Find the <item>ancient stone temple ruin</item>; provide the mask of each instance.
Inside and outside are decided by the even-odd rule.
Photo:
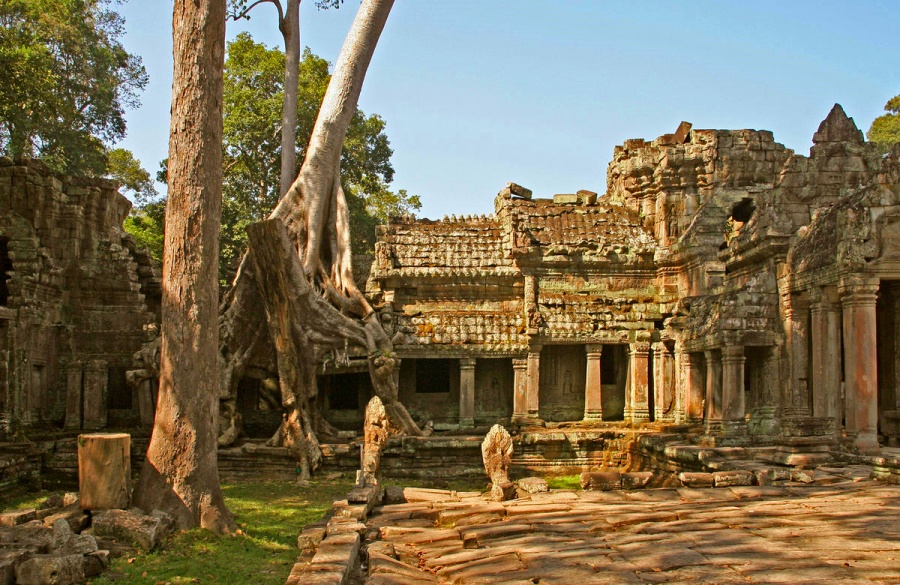
[[[34,428],[97,429],[134,425],[139,418],[139,405],[124,375],[132,366],[132,356],[154,332],[160,300],[160,275],[148,252],[137,248],[133,237],[123,231],[122,224],[132,205],[110,180],[60,177],[53,174],[38,160],[0,158],[0,441]],[[152,411],[152,397],[145,397]]]
[[[771,132],[751,130],[694,130],[689,123],[654,140],[629,140],[617,147],[608,169],[606,194],[583,191],[534,200],[528,190],[512,183],[496,197],[494,215],[426,220],[398,219],[380,229],[368,287],[403,361],[398,375],[401,399],[420,419],[459,429],[510,421],[518,424],[616,421],[629,425],[689,423],[699,426],[714,444],[774,444],[784,464],[840,446],[857,453],[876,450],[880,441],[900,441],[900,335],[900,150],[882,156],[837,104],[816,131],[808,158],[776,143]],[[327,393],[333,421],[360,412],[368,395],[357,378],[335,375]]]
[[[522,428],[552,427],[658,429],[676,425],[712,445],[769,445],[780,463],[816,460],[840,448],[863,454],[900,441],[900,321],[900,150],[884,153],[865,141],[852,120],[836,105],[816,131],[809,156],[798,155],[775,141],[770,131],[693,129],[687,124],[652,141],[629,140],[615,149],[603,195],[587,191],[541,199],[513,183],[496,196],[494,215],[435,220],[400,218],[380,228],[371,270],[357,270],[402,362],[396,373],[401,400],[421,423],[433,421],[435,429],[479,433],[496,423]],[[121,227],[130,205],[110,181],[57,177],[37,161],[0,159],[0,440],[45,423],[61,430],[147,427],[153,417],[153,374],[131,358],[154,333],[160,298],[158,270]],[[322,365],[319,386],[322,411],[334,426],[359,431],[371,392],[367,362],[350,352],[333,354]],[[238,388],[237,402],[248,437],[269,437],[282,419],[272,351],[255,356]],[[128,370],[145,375],[126,382]]]

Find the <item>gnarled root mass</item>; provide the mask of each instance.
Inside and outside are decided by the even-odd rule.
[[[243,263],[235,286],[220,319],[220,334],[222,342],[222,385],[230,390],[223,402],[223,414],[231,416],[219,441],[235,438],[239,417],[234,408],[237,384],[252,356],[263,346],[270,343],[275,351],[282,405],[286,408],[283,423],[268,444],[288,447],[297,457],[303,481],[317,468],[321,455],[318,437],[336,433],[316,408],[316,372],[317,356],[326,351],[344,346],[345,342],[367,348],[373,386],[397,428],[408,434],[419,435],[420,431],[398,398],[393,372],[397,362],[386,334],[372,310],[363,321],[345,315],[329,302],[308,283],[295,247],[282,220],[272,219],[249,226],[250,249]],[[254,314],[264,326],[239,326],[246,323],[247,313]]]

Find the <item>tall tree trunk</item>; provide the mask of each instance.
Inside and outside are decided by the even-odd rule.
[[[299,85],[300,42],[299,9],[301,0],[287,0],[284,16],[279,25],[285,44],[285,73],[281,144],[282,155],[280,179],[280,196],[284,196],[295,178],[296,168],[296,144],[297,108]]]
[[[156,418],[148,452],[135,493],[135,503],[147,512],[158,508],[173,515],[181,528],[200,526],[218,532],[230,532],[236,528],[220,489],[217,468],[218,377],[211,375],[217,366],[218,328],[217,323],[218,287],[217,283],[218,239],[221,210],[222,168],[222,115],[225,26],[225,0],[175,0],[173,20],[174,63],[172,111],[170,133],[165,245],[164,249],[160,379]]]

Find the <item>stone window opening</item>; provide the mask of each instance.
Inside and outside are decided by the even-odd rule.
[[[458,368],[458,360],[446,359],[417,359],[415,362],[415,391],[419,394],[440,394],[444,393],[449,394],[451,389],[450,384],[452,367]]]
[[[752,198],[746,197],[735,204],[732,208],[731,213],[727,219],[724,231],[724,240],[719,247],[720,250],[726,250],[729,246],[731,241],[739,235],[744,225],[749,221],[756,209],[755,203]]]
[[[12,268],[12,263],[10,258],[8,249],[9,239],[5,237],[0,237],[0,306],[7,306],[9,298],[8,282]]]
[[[131,410],[133,406],[133,401],[132,390],[128,385],[126,379],[126,367],[109,367],[107,375],[107,405],[109,409]]]

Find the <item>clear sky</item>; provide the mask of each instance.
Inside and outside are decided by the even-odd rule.
[[[509,181],[521,183],[541,198],[585,188],[604,193],[606,168],[615,146],[630,138],[653,138],[673,131],[683,119],[698,128],[771,129],[777,141],[806,155],[815,129],[837,101],[865,132],[889,98],[900,93],[900,1],[709,0],[673,1],[527,0],[396,0],[367,76],[359,107],[386,119],[396,173],[393,186],[422,196],[421,216],[436,219],[446,214],[486,214],[492,212],[494,195]],[[123,142],[154,175],[167,150],[171,81],[171,0],[131,0],[119,9],[126,19],[125,48],[141,56],[151,78],[140,109],[128,113],[128,137]],[[312,0],[301,3],[301,43],[334,64],[359,1],[347,0],[339,10],[317,11]],[[228,23],[228,39],[247,29],[258,40],[283,49],[273,7],[265,4],[254,9],[251,22]]]

